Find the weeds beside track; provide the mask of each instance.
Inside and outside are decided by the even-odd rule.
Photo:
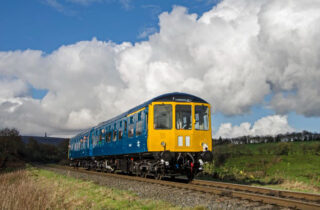
[[[206,193],[209,193],[224,196],[232,197],[276,205],[284,207],[299,209],[320,209],[320,195],[279,190],[275,190],[264,188],[253,187],[245,185],[239,185],[227,183],[216,182],[195,180],[190,183],[177,182],[151,179],[125,175],[117,174],[103,173],[95,171],[90,171],[83,169],[75,169],[70,167],[60,166],[54,166],[62,169],[69,170],[77,171],[83,173],[88,173],[103,176],[109,176],[143,182],[179,188]]]

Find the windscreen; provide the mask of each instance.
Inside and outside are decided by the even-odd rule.
[[[163,104],[159,105],[155,105],[154,108],[154,129],[171,129],[172,127],[172,106],[168,104]]]
[[[209,108],[206,106],[195,106],[195,129],[198,130],[208,130],[209,128]]]
[[[176,129],[181,130],[190,130],[192,127],[192,110],[191,105],[176,105]]]

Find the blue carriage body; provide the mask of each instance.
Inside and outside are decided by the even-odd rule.
[[[69,159],[75,159],[93,157],[129,154],[147,152],[147,119],[148,105],[150,102],[148,101],[120,115],[102,123],[94,127],[84,131],[70,139]],[[139,127],[139,132],[137,132],[137,127]],[[130,136],[130,129],[132,129],[132,132]],[[141,127],[137,126],[138,123]]]

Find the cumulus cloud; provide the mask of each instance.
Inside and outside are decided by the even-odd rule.
[[[239,126],[232,126],[232,124],[231,123],[227,123],[221,124],[218,130],[214,135],[215,138],[223,137],[224,138],[228,138],[244,136],[251,136],[270,135],[274,136],[275,135],[294,131],[294,130],[288,123],[287,116],[275,115],[270,116],[264,117],[258,120],[252,125],[248,122],[241,123]]]
[[[143,39],[148,37],[149,35],[153,34],[158,30],[154,27],[147,27],[149,28],[145,28],[138,36],[139,39]]]
[[[0,112],[1,126],[16,126],[24,133],[34,133],[46,131],[57,134],[73,133],[78,130],[96,124],[161,93],[177,91],[188,92],[204,98],[211,103],[215,111],[219,111],[227,115],[236,115],[248,112],[252,105],[263,103],[266,95],[273,95],[269,106],[280,114],[292,111],[308,116],[320,116],[320,61],[320,44],[318,40],[320,33],[320,2],[315,0],[300,1],[296,0],[226,0],[200,16],[189,14],[186,8],[175,6],[171,12],[165,12],[159,15],[159,32],[150,35],[147,41],[117,44],[94,39],[64,46],[49,54],[36,50],[0,52],[0,75],[1,87],[6,88],[0,91]],[[28,93],[30,85],[36,88],[48,90],[48,94],[41,100],[32,99]]]

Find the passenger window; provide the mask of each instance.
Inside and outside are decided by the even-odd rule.
[[[117,131],[115,129],[113,132],[113,141],[116,141],[117,139]]]
[[[107,137],[107,142],[111,142],[111,139],[112,133],[113,132],[109,131]]]
[[[154,106],[154,129],[171,129],[172,127],[172,105],[166,104],[160,104]]]
[[[121,140],[123,136],[123,131],[121,130],[119,130],[119,140]]]
[[[116,124],[114,124],[113,137],[113,141],[116,141],[117,139],[117,131]]]
[[[122,121],[119,122],[119,128],[120,126],[118,133],[119,136],[118,137],[119,140],[121,140],[123,136],[123,130],[122,125]]]
[[[142,133],[143,129],[143,125],[142,116],[141,118],[142,113],[140,113],[142,112],[138,113],[138,120],[136,124],[136,136],[140,136]]]
[[[130,124],[133,124],[134,123],[134,119],[132,115],[130,118]]]
[[[131,116],[130,119],[130,123],[128,127],[128,137],[133,137],[134,133],[134,123],[133,116]]]
[[[99,141],[102,141],[102,130],[100,129]]]

